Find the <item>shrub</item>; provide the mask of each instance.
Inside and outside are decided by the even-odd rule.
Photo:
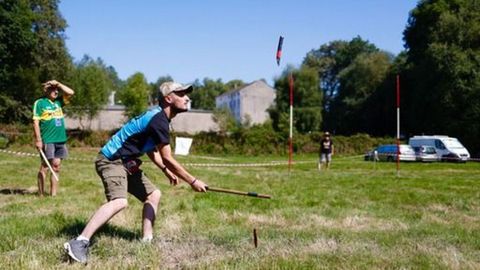
[[[25,145],[29,145],[33,144],[33,129],[32,125],[12,124],[0,124],[0,133],[6,141],[6,146],[12,144]]]
[[[248,128],[242,127],[236,129],[230,133],[218,134],[214,132],[202,132],[193,136],[186,134],[172,132],[171,137],[172,148],[174,148],[174,140],[175,136],[189,137],[193,138],[193,143],[190,152],[198,154],[213,154],[217,155],[238,154],[251,155],[249,156],[272,154],[284,154],[288,153],[288,138],[283,133],[275,132],[269,122],[261,125],[254,125]],[[366,134],[357,134],[349,137],[343,136],[331,136],[335,146],[335,154],[350,155],[355,155],[362,154],[381,144],[387,144],[396,142],[394,138],[373,138]],[[102,147],[108,140],[117,130],[109,131],[103,131],[81,130],[77,129],[67,131],[69,139],[68,142],[69,147]],[[33,133],[31,125],[0,125],[0,147],[5,147],[10,144],[21,145],[33,144]],[[293,143],[294,152],[299,153],[318,153],[319,147],[323,134],[322,132],[313,132],[308,134],[294,134]]]
[[[99,131],[85,130],[76,129],[67,131],[68,137],[68,142],[69,146],[74,147],[100,147],[104,145],[117,130],[113,131]]]

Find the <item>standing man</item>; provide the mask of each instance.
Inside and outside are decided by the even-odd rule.
[[[67,157],[68,152],[65,144],[67,140],[64,119],[64,115],[62,109],[63,106],[69,103],[69,100],[74,93],[72,89],[55,80],[51,80],[43,84],[44,97],[36,100],[33,106],[33,125],[35,141],[35,145],[38,151],[43,151],[54,172],[58,175],[60,171],[61,160]],[[38,195],[43,197],[45,180],[48,170],[48,166],[42,158],[37,178],[38,180]],[[50,174],[50,196],[56,196],[58,186],[58,182]],[[59,96],[59,91],[63,92]]]
[[[144,204],[142,222],[142,241],[149,242],[153,239],[153,227],[161,194],[160,190],[152,184],[140,168],[142,162],[138,158],[145,153],[170,181],[172,185],[177,185],[179,177],[190,185],[192,189],[198,192],[206,192],[207,185],[189,173],[173,157],[170,145],[169,130],[169,121],[179,113],[187,111],[190,100],[187,95],[193,90],[192,85],[184,85],[174,82],[165,82],[159,88],[159,106],[150,110],[131,120],[120,129],[102,148],[95,162],[97,172],[103,183],[107,200],[93,215],[80,235],[64,244],[67,254],[74,260],[86,264],[88,257],[88,249],[91,238],[97,230],[128,205],[127,198],[127,193],[131,193]]]
[[[330,137],[330,133],[328,131],[324,133],[324,136],[320,144],[320,159],[318,165],[318,170],[322,170],[322,165],[325,165],[325,169],[329,169],[331,161],[332,156],[334,153],[334,146],[332,141]]]

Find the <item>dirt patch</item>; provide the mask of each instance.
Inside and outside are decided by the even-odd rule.
[[[446,246],[438,246],[438,243],[422,243],[415,245],[418,251],[426,254],[431,257],[435,257],[444,264],[446,268],[451,269],[480,269],[480,263],[477,256],[477,259],[473,259],[465,257],[456,247],[450,245]]]
[[[408,229],[408,225],[401,222],[397,220],[386,220],[372,217],[356,215],[349,216],[339,219],[333,219],[318,215],[311,215],[303,218],[298,226],[305,228],[312,227],[312,226],[333,228],[349,230],[354,231],[365,231],[374,230],[378,231],[399,230],[404,230]]]
[[[208,265],[213,262],[224,260],[232,255],[231,252],[220,246],[216,245],[207,239],[205,238],[200,238],[196,239],[172,239],[158,242],[156,245],[160,251],[160,256],[163,262],[163,266],[170,269],[174,268],[177,269],[190,268],[201,265]]]
[[[331,238],[318,238],[309,245],[305,246],[303,252],[306,253],[314,254],[331,253],[338,252],[346,254],[364,253],[365,252],[376,254],[381,254],[379,246],[375,243],[370,241],[354,242],[349,241],[347,242],[343,242],[337,239]]]

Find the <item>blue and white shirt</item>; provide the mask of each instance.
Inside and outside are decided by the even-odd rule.
[[[105,144],[101,150],[101,153],[110,160],[116,160],[120,158],[126,160],[139,157],[145,153],[153,151],[158,144],[169,144],[169,121],[165,113],[160,106],[150,110],[137,117],[132,119],[126,124]]]

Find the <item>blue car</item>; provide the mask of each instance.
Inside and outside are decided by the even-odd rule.
[[[364,159],[366,161],[388,161],[392,162],[397,160],[397,149],[398,149],[397,145],[392,144],[388,145],[381,145],[372,150],[365,154]],[[400,144],[400,152],[398,156],[400,161],[417,161],[416,157],[415,152],[411,146],[404,144]]]

